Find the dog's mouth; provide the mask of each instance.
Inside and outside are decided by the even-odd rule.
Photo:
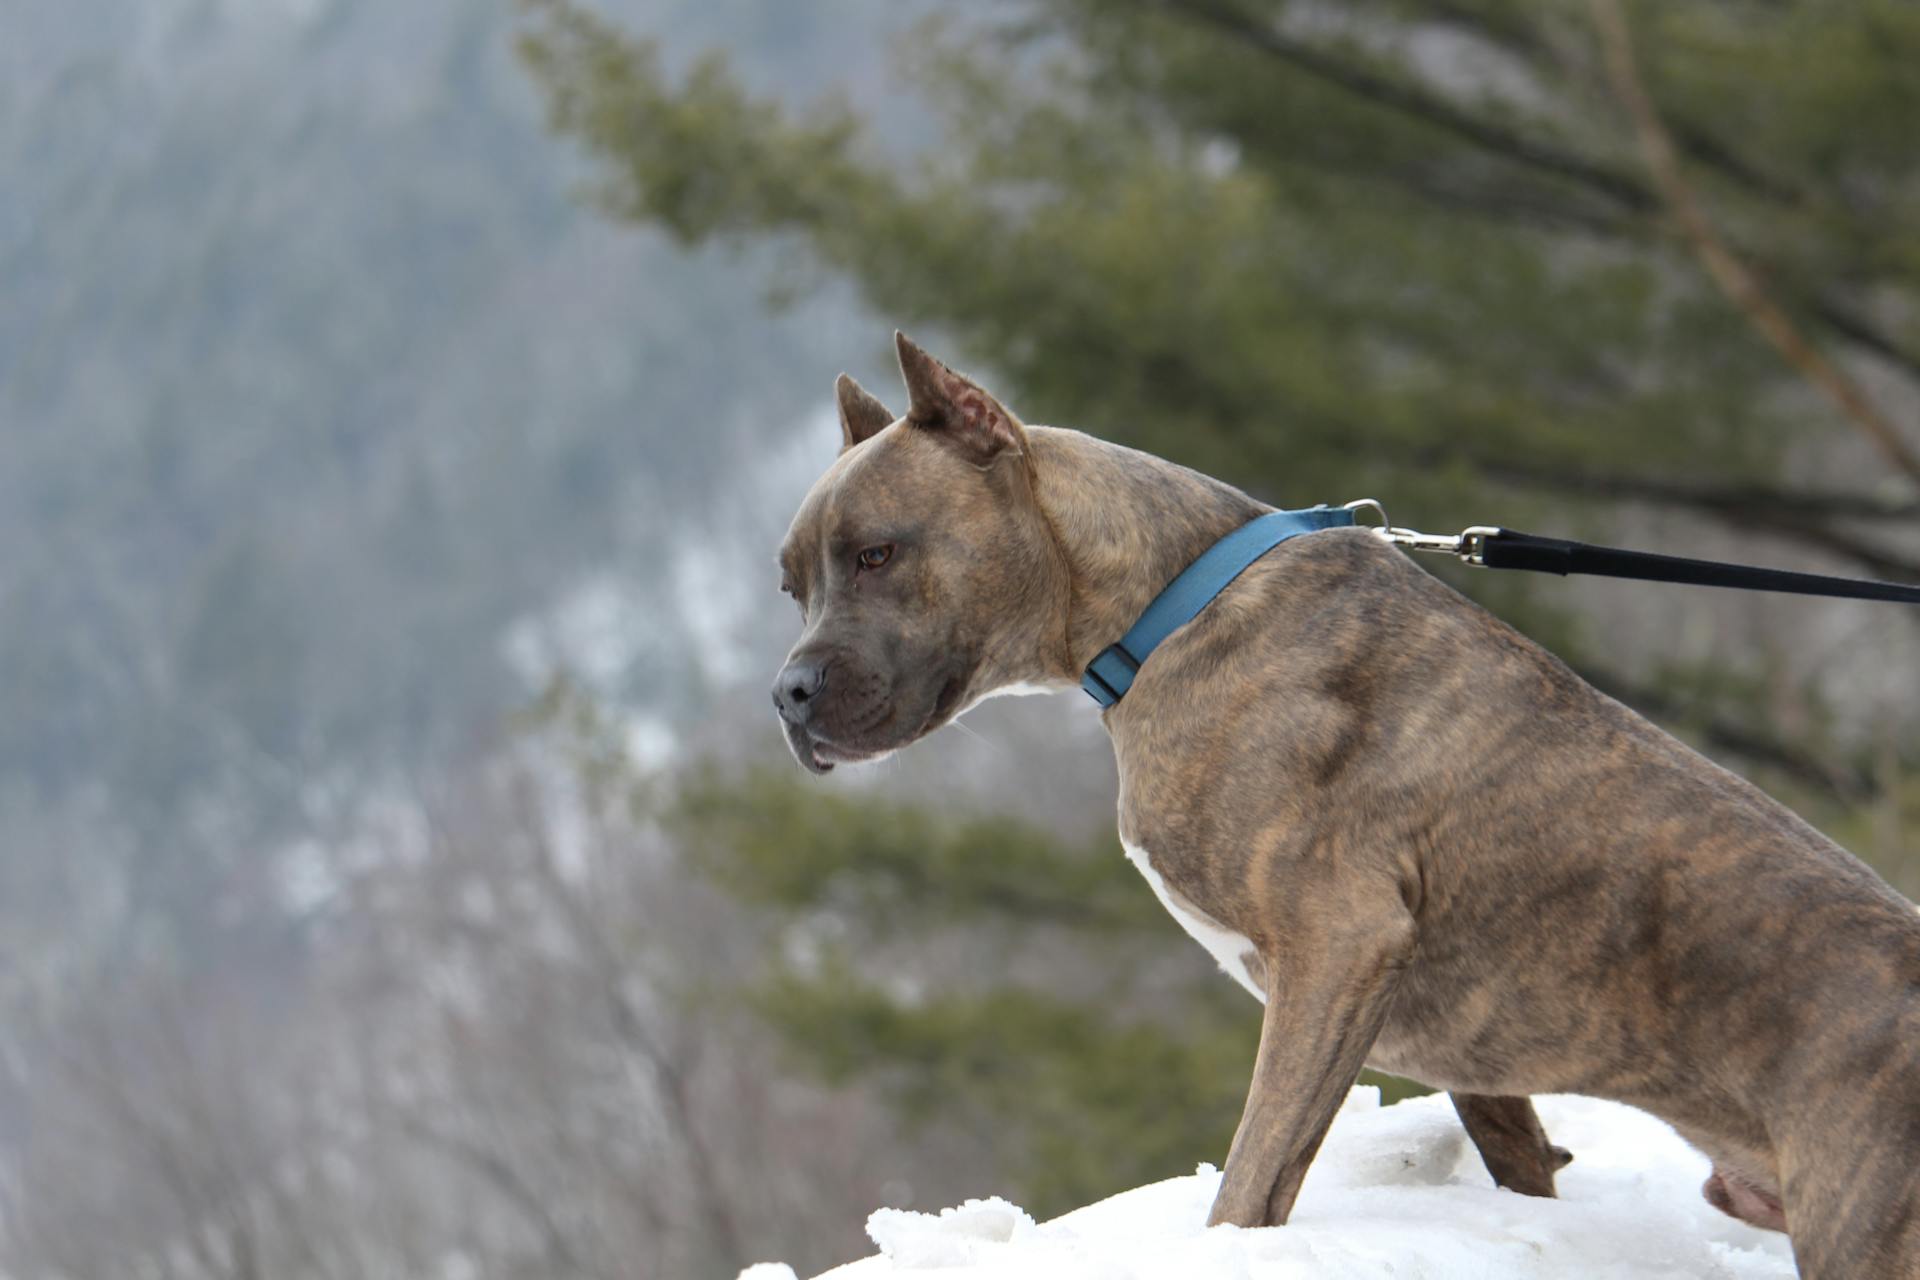
[[[783,719],[783,728],[792,752],[802,765],[815,774],[830,773],[836,765],[862,763],[878,759],[894,750],[893,746],[879,745],[868,746],[836,741],[818,734],[809,728]]]
[[[931,712],[913,736],[914,740],[922,737],[940,727],[950,718],[964,691],[967,682],[962,676],[956,675],[946,681],[936,699]]]
[[[864,763],[880,759],[936,730],[951,717],[965,691],[966,679],[956,674],[943,684],[928,714],[913,731],[898,740],[870,745],[854,742],[838,742],[819,735],[807,727],[783,720],[783,726],[794,754],[805,767],[817,774],[830,773],[836,765]],[[889,715],[879,728],[883,729],[897,717]]]
[[[825,741],[814,739],[809,741],[805,749],[807,753],[804,761],[814,772],[823,774],[829,772],[838,764],[854,764],[867,762],[878,758],[886,753],[882,751],[863,751],[846,749]]]

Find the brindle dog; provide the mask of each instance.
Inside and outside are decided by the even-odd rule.
[[[1744,1221],[1788,1231],[1806,1277],[1920,1276],[1920,915],[1871,871],[1777,803],[1583,682],[1560,661],[1425,573],[1369,530],[1345,528],[1293,539],[1269,553],[1156,650],[1105,721],[1119,762],[1121,837],[1167,905],[1266,1005],[1251,1087],[1210,1222],[1283,1224],[1330,1119],[1364,1064],[1446,1088],[1496,1183],[1546,1197],[1567,1155],[1548,1143],[1527,1094],[1568,1091],[1621,1100],[1661,1116],[1714,1161],[1706,1198]],[[926,735],[981,698],[1021,685],[1075,686],[1082,671],[1200,551],[1267,508],[1225,483],[1074,431],[1024,426],[987,392],[898,337],[910,408],[900,420],[846,377],[837,383],[845,449],[800,506],[781,554],[786,587],[801,604],[806,627],[773,691],[792,751],[812,771],[879,757]]]

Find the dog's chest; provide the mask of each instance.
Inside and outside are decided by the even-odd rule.
[[[1264,1003],[1265,993],[1250,971],[1247,960],[1257,954],[1249,938],[1228,928],[1210,916],[1168,883],[1154,865],[1146,849],[1123,838],[1122,843],[1129,858],[1141,872],[1165,908],[1186,931],[1213,955],[1221,969]]]

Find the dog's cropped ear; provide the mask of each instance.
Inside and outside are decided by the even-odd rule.
[[[910,399],[906,420],[912,425],[948,434],[974,461],[985,464],[1007,449],[1024,454],[1027,440],[1021,424],[992,395],[964,376],[957,374],[896,330],[895,337],[899,361]]]
[[[843,451],[863,442],[892,423],[895,417],[878,399],[867,392],[849,375],[842,373],[837,379],[835,385],[839,416],[843,437]]]

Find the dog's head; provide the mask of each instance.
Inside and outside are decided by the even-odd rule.
[[[932,732],[976,699],[1024,677],[1043,631],[1064,615],[1064,570],[1050,531],[1033,495],[1028,432],[992,395],[895,334],[910,406],[899,420],[845,374],[836,383],[844,448],[801,505],[779,554],[784,589],[798,601],[805,627],[776,681],[772,695],[789,744],[802,765],[822,774],[838,763],[876,759]]]

